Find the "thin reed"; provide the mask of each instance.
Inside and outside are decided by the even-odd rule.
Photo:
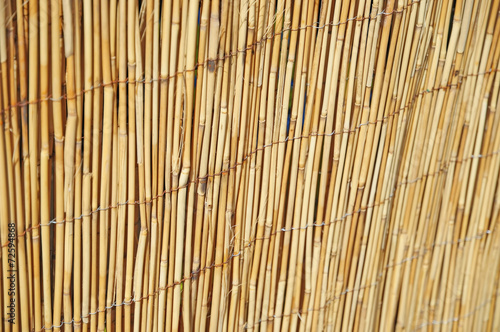
[[[0,5],[0,271],[0,331],[289,331],[404,331],[427,330],[500,332],[500,0],[171,0],[1,0]]]

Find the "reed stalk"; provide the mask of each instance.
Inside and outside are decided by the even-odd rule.
[[[93,98],[94,94],[91,88],[93,85],[93,68],[92,64],[93,50],[93,38],[92,29],[93,19],[92,14],[93,10],[91,2],[87,2],[83,3],[84,51],[85,58],[84,63],[84,88],[87,92],[84,95],[84,127],[83,176],[82,207],[83,216],[82,225],[82,262],[81,269],[82,273],[79,281],[75,272],[75,284],[79,286],[75,291],[75,299],[74,303],[75,311],[75,330],[81,330],[82,324],[80,318],[83,312],[83,299],[89,287],[90,280],[91,238],[91,224],[92,195],[91,191],[92,181],[92,139],[93,121]]]

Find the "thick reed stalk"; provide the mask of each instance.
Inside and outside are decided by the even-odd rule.
[[[156,188],[158,197],[157,206],[153,200],[153,205],[152,220],[158,217],[158,224],[163,226],[163,230],[161,236],[161,250],[159,276],[159,297],[158,330],[165,330],[166,311],[165,307],[167,294],[166,284],[167,285],[169,239],[170,231],[170,216],[171,204],[170,195],[171,191],[170,178],[171,163],[166,162],[165,151],[167,152],[167,158],[171,151],[166,148],[167,140],[166,136],[167,116],[169,81],[170,38],[171,30],[172,10],[171,6],[164,6],[162,14],[162,42],[160,76],[161,80],[159,109],[162,109],[159,120],[155,121],[155,113],[153,116],[153,128],[158,127],[158,139],[153,130],[153,166],[155,163],[155,153],[157,148],[158,154],[157,160],[158,170],[158,175],[153,174],[153,188]],[[165,209],[163,205],[163,199],[165,199]],[[173,130],[169,127],[169,134]],[[165,179],[165,171],[168,175]],[[167,141],[171,142],[171,138]]]
[[[85,116],[84,121],[84,130],[83,173],[82,210],[83,215],[82,226],[82,273],[79,281],[75,272],[75,284],[79,285],[75,292],[75,299],[74,303],[75,311],[75,330],[80,330],[82,326],[81,316],[83,312],[83,299],[89,287],[90,279],[91,237],[91,220],[92,198],[91,188],[93,175],[91,171],[92,155],[92,144],[93,114],[92,106],[94,93],[91,89],[93,85],[93,74],[92,61],[93,51],[92,26],[93,22],[92,11],[92,3],[88,2],[84,2],[83,6],[84,52],[84,88],[87,92],[84,95],[84,112]]]

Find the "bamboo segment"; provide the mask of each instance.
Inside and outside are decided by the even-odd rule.
[[[158,0],[4,0],[0,5],[0,277],[0,331],[313,331],[499,331],[500,234],[500,2],[496,0],[309,0],[174,0],[170,2]]]

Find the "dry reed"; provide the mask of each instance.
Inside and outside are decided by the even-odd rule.
[[[173,0],[167,3],[159,0],[3,0],[0,5],[0,232],[1,245],[0,331],[232,331],[236,330],[285,331],[390,331],[395,330],[500,331],[500,140],[500,1],[496,0],[309,0]]]

